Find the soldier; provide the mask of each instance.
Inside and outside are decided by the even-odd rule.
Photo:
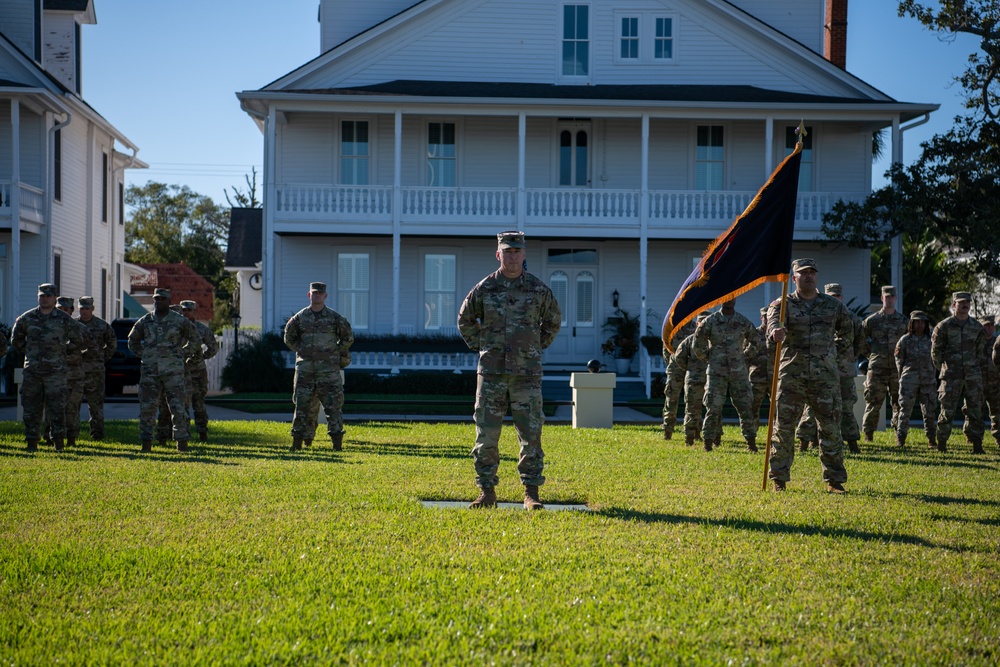
[[[695,441],[701,438],[703,401],[705,392],[707,364],[704,360],[698,359],[694,352],[695,337],[693,333],[682,341],[675,354],[675,362],[685,373],[684,395],[685,409],[684,425],[685,431],[685,444],[692,447]],[[704,313],[698,316],[698,323],[704,321],[708,315]]]
[[[741,430],[748,452],[758,452],[755,442],[756,425],[752,417],[752,394],[747,359],[756,355],[759,338],[753,325],[745,316],[735,311],[735,298],[723,303],[720,310],[711,314],[698,326],[695,334],[694,353],[698,358],[707,362],[707,382],[704,402],[706,410],[703,427],[704,449],[710,451],[721,443],[722,427],[722,410],[728,393],[739,416]]]
[[[838,359],[838,365],[840,372],[840,389],[842,402],[841,413],[841,433],[851,453],[860,453],[858,442],[860,438],[860,430],[854,414],[854,406],[858,400],[855,378],[857,374],[857,351],[864,345],[862,321],[858,315],[848,310],[852,323],[853,334],[843,356]],[[818,442],[816,421],[807,405],[796,431],[796,437],[800,443],[800,451],[807,451],[810,445],[816,447]],[[824,285],[824,292],[843,302],[843,288],[838,282]]]
[[[94,296],[82,296],[79,300],[79,322],[87,328],[94,344],[88,347],[83,356],[84,392],[90,415],[90,440],[101,441],[104,436],[104,407],[106,372],[106,365],[112,358],[117,346],[116,334],[110,324],[94,315]]]
[[[780,322],[780,300],[773,301],[768,310],[768,337],[782,344],[776,401],[777,409],[775,436],[771,443],[770,476],[776,491],[784,491],[794,457],[794,431],[805,404],[810,406],[818,423],[820,458],[824,480],[830,493],[843,493],[847,475],[843,459],[843,441],[840,428],[841,399],[838,361],[845,352],[853,330],[847,308],[835,298],[820,293],[817,289],[817,264],[811,257],[794,260],[792,267],[795,291],[787,296],[785,327]]]
[[[67,397],[65,414],[66,434],[66,446],[75,446],[80,430],[80,407],[83,400],[85,373],[83,365],[84,354],[94,345],[88,328],[78,321],[73,320],[80,330],[85,347],[81,348],[68,341],[66,358],[67,364]],[[57,308],[72,318],[75,308],[74,300],[70,297],[58,296],[57,301]]]
[[[867,442],[873,442],[874,431],[878,429],[882,407],[887,397],[890,401],[892,412],[891,425],[895,430],[899,411],[898,398],[899,394],[898,379],[894,358],[895,345],[900,337],[907,331],[908,321],[906,317],[895,310],[897,296],[895,286],[888,285],[881,288],[882,308],[865,319],[862,326],[863,336],[861,355],[868,356],[868,367],[865,388],[866,409],[863,418],[862,428]]]
[[[472,453],[480,495],[470,504],[472,508],[496,507],[497,501],[495,487],[499,480],[497,473],[500,460],[498,443],[503,419],[509,405],[520,446],[518,469],[525,490],[524,507],[530,510],[543,510],[538,487],[544,483],[544,454],[541,442],[541,431],[544,420],[542,409],[542,353],[556,338],[561,326],[561,311],[551,290],[544,282],[524,270],[526,252],[524,234],[516,230],[497,234],[498,245],[495,255],[500,264],[499,269],[482,280],[467,295],[460,309],[457,321],[460,333],[470,349],[479,353],[475,409],[476,439]]]
[[[205,401],[208,389],[208,375],[205,360],[213,358],[218,353],[218,344],[214,335],[209,327],[195,319],[196,302],[191,300],[185,300],[180,302],[182,313],[187,319],[193,323],[197,331],[200,343],[196,348],[187,358],[186,363],[190,378],[190,403],[199,437],[199,441],[207,442],[207,432],[208,418]]]
[[[684,385],[685,369],[680,368],[674,359],[675,354],[670,354],[665,345],[662,352],[666,365],[665,374],[663,420],[662,428],[664,440],[671,440],[675,428],[680,395]],[[680,342],[695,331],[696,326],[695,321],[690,321],[674,336],[675,346],[675,352]]]
[[[156,429],[158,442],[161,447],[166,447],[172,435],[172,418],[167,399],[167,395],[164,391],[161,396],[157,411]],[[191,361],[190,357],[194,352],[193,347],[185,345],[184,350],[184,392],[184,399],[188,417],[191,417]],[[183,310],[179,304],[173,304],[169,308],[173,312],[183,316]],[[190,429],[190,422],[187,427]]]
[[[304,437],[309,436],[309,408],[314,399],[318,399],[325,411],[327,418],[327,428],[335,451],[342,451],[344,432],[342,414],[344,393],[340,370],[349,360],[349,349],[354,340],[351,326],[347,319],[325,305],[327,294],[325,282],[312,282],[308,294],[311,304],[291,317],[285,327],[284,343],[296,353],[296,360],[293,390],[293,402],[295,406],[292,429],[292,451],[301,450]]]
[[[139,387],[141,452],[150,452],[157,409],[160,403],[161,396],[165,394],[173,426],[173,436],[177,443],[177,452],[187,452],[190,427],[186,404],[185,358],[190,350],[201,344],[194,327],[188,320],[170,309],[170,290],[158,287],[154,292],[154,311],[145,315],[136,322],[128,337],[128,348],[141,359],[141,373]]]
[[[753,393],[752,412],[756,420],[757,429],[761,426],[760,412],[764,398],[769,396],[773,378],[775,347],[773,343],[767,336],[767,308],[760,308],[761,325],[756,328],[758,336],[758,343],[756,353],[749,362],[749,377]]]
[[[932,361],[939,374],[940,382],[938,392],[940,407],[937,434],[938,451],[945,451],[952,427],[952,423],[964,393],[966,416],[969,423],[966,435],[973,446],[973,453],[983,453],[982,442],[984,431],[981,408],[983,389],[980,362],[986,342],[986,334],[981,324],[969,315],[971,304],[971,294],[967,292],[955,292],[952,297],[954,314],[941,322],[934,328],[932,335]]]
[[[936,373],[931,357],[931,338],[929,317],[924,311],[914,310],[910,315],[907,333],[902,336],[897,343],[894,354],[899,375],[899,388],[900,418],[897,423],[896,432],[896,440],[899,447],[905,446],[909,426],[910,416],[915,402],[919,402],[929,447],[936,448],[936,428],[935,416],[937,409],[937,380]]]
[[[43,410],[50,416],[50,428],[56,451],[61,451],[66,430],[65,417],[67,394],[67,342],[84,350],[86,346],[80,329],[70,317],[56,308],[57,286],[47,282],[38,287],[38,306],[24,313],[15,320],[10,344],[25,357],[23,382],[21,391],[27,451],[37,451]]]
[[[986,342],[980,364],[983,380],[983,408],[984,417],[988,416],[990,423],[990,429],[996,443],[1000,445],[1000,369],[994,361],[992,352],[997,338],[994,315],[986,315],[980,320],[986,334]],[[967,417],[964,430],[968,438],[969,424]]]

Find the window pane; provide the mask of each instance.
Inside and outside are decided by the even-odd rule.
[[[341,173],[341,182],[345,184],[363,185],[368,183],[368,157],[369,153],[368,136],[368,121],[342,121],[341,126]]]
[[[354,329],[369,329],[369,255],[365,253],[338,253],[338,263],[337,308],[340,313],[349,320]]]
[[[455,289],[456,285],[456,256],[447,254],[426,254],[425,258],[424,281],[424,309],[425,313],[424,324],[424,329],[439,329],[443,327],[455,327],[457,318]]]
[[[588,272],[582,272],[577,276],[576,287],[577,305],[575,326],[594,326],[594,280],[593,275]]]
[[[565,327],[567,324],[566,316],[567,318],[568,275],[561,271],[556,271],[551,275],[549,285],[560,308],[562,315],[561,325]]]
[[[428,184],[432,186],[453,187],[456,183],[456,172],[455,157],[456,153],[455,140],[455,123],[428,123]]]

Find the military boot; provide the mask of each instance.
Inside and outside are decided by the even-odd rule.
[[[901,448],[905,448],[905,445],[907,436],[898,432],[896,434],[896,441],[897,447]]]
[[[747,438],[746,441],[746,447],[748,451],[754,453],[758,452],[758,448],[755,441],[755,438]]]
[[[874,433],[870,431],[865,431],[864,434],[864,438],[866,442],[873,442],[873,439]]]
[[[293,441],[291,447],[291,451],[296,451],[301,450],[303,441],[302,437],[298,436],[293,436]]]
[[[168,439],[164,438],[160,438],[158,441],[158,445],[161,447],[167,447],[168,445]]]
[[[663,427],[662,431],[663,435],[663,440],[668,441],[672,439],[673,432],[666,427]]]
[[[76,437],[72,436],[68,436],[65,443],[66,447],[72,447],[76,446],[76,441],[77,441]]]
[[[539,498],[539,490],[537,485],[525,485],[524,504],[524,508],[527,510],[542,510],[544,507]]]
[[[343,441],[345,433],[343,430],[337,433],[331,434],[331,438],[333,445],[333,451],[342,451],[343,447]]]
[[[927,444],[930,449],[935,449],[937,440],[935,431],[927,433]]]
[[[151,452],[152,448],[152,441],[147,439],[141,441],[141,452],[146,453]]]
[[[947,452],[947,439],[942,437],[938,436],[937,441],[937,450],[940,452]]]
[[[832,481],[828,483],[827,488],[827,492],[833,494],[842,494],[846,493],[842,483],[840,482]]]
[[[713,450],[714,440],[710,438],[705,438],[703,442],[703,447],[704,451],[709,452]]]
[[[203,431],[199,431],[199,441],[202,442],[207,442],[207,431],[201,430]]]
[[[26,451],[33,452],[37,451],[39,439],[27,439],[26,442]]]
[[[55,451],[62,451],[64,447],[63,441],[63,437],[53,437],[53,443]]]
[[[773,488],[775,492],[784,492],[786,489],[786,482],[782,480],[774,479],[773,482]]]
[[[179,452],[189,452],[188,444],[188,440],[177,440],[176,450]]]
[[[859,454],[861,451],[857,440],[849,440],[847,443],[849,451],[854,454]]]
[[[808,451],[810,442],[806,439],[802,438],[800,439],[799,450],[800,452],[804,452]]]
[[[303,446],[307,447],[311,446],[313,442],[313,438],[303,438],[303,443],[302,441]]]
[[[477,509],[482,508],[493,508],[497,506],[497,499],[494,487],[482,487],[479,495],[469,506],[469,508]]]
[[[973,454],[985,454],[981,439],[980,441],[972,440],[973,450]]]
[[[692,434],[686,434],[685,439],[685,445],[690,447],[695,445],[695,436]]]

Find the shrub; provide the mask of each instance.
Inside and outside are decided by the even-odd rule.
[[[417,352],[463,353],[470,350],[459,334],[372,334],[356,332],[354,344],[351,349],[355,351]]]
[[[250,330],[245,333],[241,330],[239,345],[231,354],[222,373],[222,385],[238,393],[251,392],[292,392],[292,372],[285,368],[281,354],[286,348],[281,337],[275,333],[262,333]]]

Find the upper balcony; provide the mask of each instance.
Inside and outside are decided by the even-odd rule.
[[[45,222],[45,192],[39,188],[20,182],[17,187],[20,215],[20,229],[37,233]],[[12,197],[15,187],[11,181],[0,181],[0,228],[12,229]]]
[[[397,220],[400,233],[413,235],[490,234],[499,227],[522,228],[533,234],[588,237],[613,233],[616,238],[639,238],[644,223],[649,238],[708,238],[722,232],[745,210],[757,192],[741,191],[704,191],[652,190],[644,197],[640,190],[564,188],[527,188],[520,194],[517,188],[455,188],[400,186],[349,186],[287,183],[275,185],[274,230],[278,233],[392,234]],[[823,216],[838,200],[861,201],[865,193],[799,192],[797,201],[795,238],[802,240],[813,239],[819,235]]]

